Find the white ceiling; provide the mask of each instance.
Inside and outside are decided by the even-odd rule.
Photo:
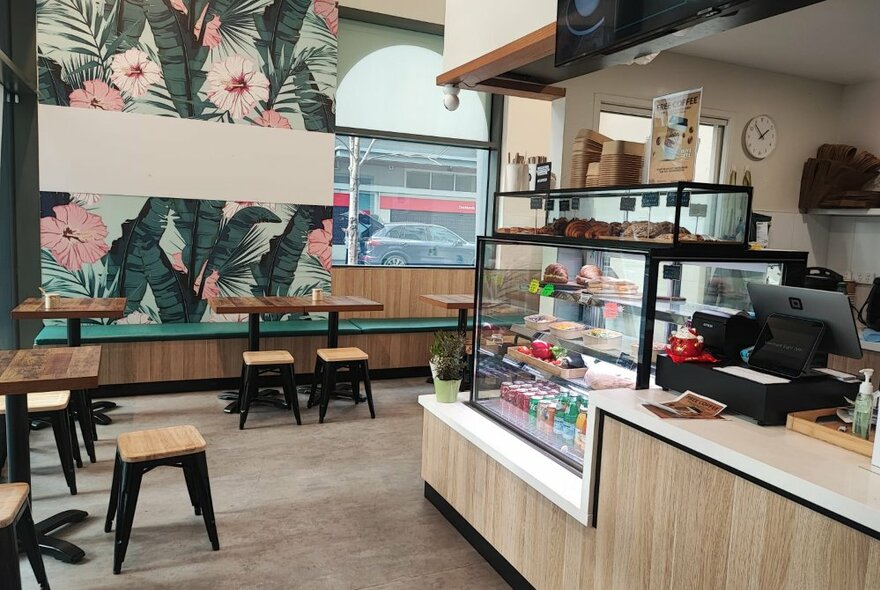
[[[847,85],[880,79],[880,0],[827,0],[823,2],[737,28],[677,47],[674,52],[745,66]]]

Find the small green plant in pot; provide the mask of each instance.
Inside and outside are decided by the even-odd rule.
[[[452,403],[457,401],[458,394],[464,374],[466,364],[464,360],[465,346],[464,337],[456,332],[437,332],[430,349],[431,357],[430,363],[437,401],[445,403]]]

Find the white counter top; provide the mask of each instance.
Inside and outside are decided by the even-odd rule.
[[[865,351],[880,352],[880,343],[874,342],[869,342],[862,339],[861,342],[862,349]]]
[[[661,419],[642,407],[642,399],[665,401],[675,396],[660,390],[619,390],[591,391],[587,444],[583,477],[578,476],[520,437],[464,403],[466,394],[455,404],[438,403],[433,395],[421,395],[418,402],[428,411],[580,522],[588,524],[594,507],[592,498],[597,432],[595,421],[599,409],[773,487],[880,533],[880,474],[870,471],[868,458],[781,427],[761,427],[746,418],[727,416],[725,420],[693,420]]]
[[[610,390],[592,392],[590,429],[595,433],[594,422],[597,408],[777,488],[880,533],[880,475],[869,470],[870,459],[860,455],[788,430],[784,427],[761,427],[746,419],[732,416],[725,420],[697,420],[661,419],[642,407],[641,398],[664,402],[675,396],[658,390]]]

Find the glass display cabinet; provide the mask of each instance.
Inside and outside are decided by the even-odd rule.
[[[657,356],[675,330],[688,324],[694,312],[702,309],[732,313],[752,311],[746,287],[749,282],[796,285],[803,283],[807,254],[803,252],[752,251],[713,241],[695,249],[683,241],[676,245],[652,241],[616,241],[523,233],[478,239],[475,355],[471,404],[580,474],[582,470],[590,390],[650,387]],[[498,194],[499,201],[508,198],[510,194]]]
[[[498,193],[495,201],[493,235],[529,235],[581,243],[586,240],[598,243],[646,243],[658,246],[702,246],[708,244],[746,248],[752,200],[752,187],[679,182],[666,184],[557,190],[546,192]]]

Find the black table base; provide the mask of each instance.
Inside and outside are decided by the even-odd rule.
[[[93,422],[102,425],[108,425],[112,423],[112,417],[107,416],[106,412],[118,407],[117,403],[107,400],[102,400],[100,401],[92,402],[91,405]],[[95,431],[95,439],[97,439],[97,434]]]
[[[5,399],[6,405],[6,427],[8,462],[8,481],[15,482],[30,483],[31,478],[29,441],[30,437],[30,423],[27,406],[27,395],[7,395]],[[61,527],[84,520],[87,516],[86,512],[78,510],[68,510],[55,515],[36,524],[39,545],[42,553],[68,563],[76,563],[84,557],[83,550],[69,542],[54,537],[49,534]]]
[[[83,521],[88,516],[87,512],[80,510],[67,510],[35,524],[40,549],[43,554],[67,563],[78,563],[85,555],[83,550],[69,542],[52,536],[48,534],[65,526]]]

